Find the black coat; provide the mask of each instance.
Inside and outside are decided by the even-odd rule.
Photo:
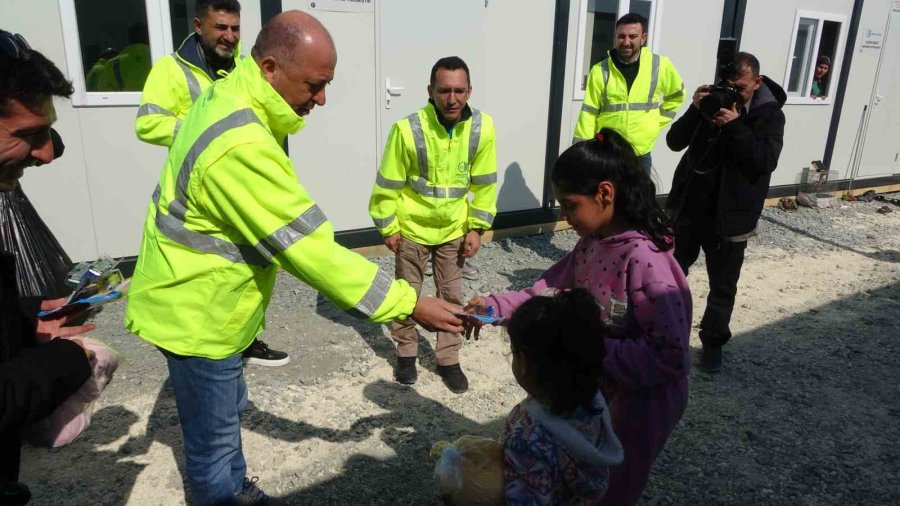
[[[0,482],[18,480],[22,428],[45,417],[76,391],[92,374],[91,366],[82,348],[69,340],[57,339],[45,344],[38,345],[35,339],[36,316],[40,302],[39,298],[19,299],[16,284],[14,257],[8,253],[0,253]]]
[[[666,205],[669,215],[676,221],[684,208],[695,169],[719,171],[715,221],[717,234],[726,238],[746,235],[755,230],[768,191],[771,173],[775,170],[783,145],[785,118],[782,107],[786,100],[786,94],[780,86],[764,76],[763,83],[754,95],[748,112],[720,128],[702,117],[697,108],[690,106],[685,114],[674,122],[666,137],[667,144],[674,152],[689,148],[677,166]]]

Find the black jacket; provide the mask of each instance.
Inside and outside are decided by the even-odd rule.
[[[785,118],[782,107],[786,100],[786,94],[778,84],[763,75],[763,83],[753,96],[747,113],[719,128],[701,116],[697,108],[690,106],[685,114],[674,122],[666,137],[667,145],[674,151],[688,150],[678,164],[665,207],[675,222],[685,207],[695,169],[719,171],[715,210],[716,233],[723,237],[745,236],[755,230],[768,191],[771,173],[775,170],[783,145]]]
[[[57,339],[45,344],[38,345],[35,339],[36,316],[40,302],[39,298],[19,299],[16,284],[14,256],[3,251],[0,255],[0,483],[18,480],[22,428],[45,417],[76,391],[92,374],[91,366],[82,348],[69,340]]]

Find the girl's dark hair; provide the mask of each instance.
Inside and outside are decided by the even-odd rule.
[[[592,139],[575,144],[562,153],[553,167],[551,179],[555,187],[566,193],[592,196],[596,194],[599,183],[609,180],[616,188],[614,211],[616,216],[648,235],[659,250],[670,250],[673,244],[667,237],[671,232],[668,218],[657,202],[655,185],[647,174],[642,170],[637,156],[631,145],[616,131],[604,128]]]
[[[605,356],[604,339],[607,331],[601,320],[600,310],[593,296],[581,287],[570,291],[560,292],[553,297],[539,296],[531,298],[519,307],[511,317],[508,327],[513,352],[522,354],[527,361],[530,378],[541,393],[551,397],[550,411],[557,415],[564,415],[579,407],[590,409],[599,386],[599,380],[603,372],[602,363]]]

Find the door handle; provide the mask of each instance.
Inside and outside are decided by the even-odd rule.
[[[385,78],[385,108],[390,110],[391,106],[391,98],[394,96],[398,96],[402,95],[402,91],[405,90],[405,86],[403,82],[398,82],[392,83],[390,78]]]

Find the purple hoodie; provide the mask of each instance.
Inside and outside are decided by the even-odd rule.
[[[637,501],[646,483],[652,465],[684,411],[688,399],[689,345],[692,305],[688,284],[671,251],[660,251],[646,234],[636,231],[628,231],[608,238],[583,237],[574,249],[543,274],[530,289],[487,296],[487,304],[494,307],[498,316],[508,318],[524,301],[549,289],[585,288],[593,294],[601,308],[602,317],[608,326],[609,336],[605,341],[606,353],[602,391],[610,406],[614,428],[625,449],[625,463],[611,469],[609,491],[603,502],[610,504],[632,504]]]

